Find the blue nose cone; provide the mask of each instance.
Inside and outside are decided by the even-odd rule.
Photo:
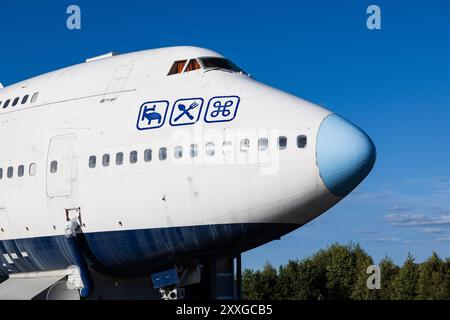
[[[376,157],[376,150],[372,141],[365,132],[356,126],[335,114],[332,114],[324,119],[318,131],[317,144],[317,163],[322,180],[330,192],[340,197],[343,197],[350,193],[356,186],[360,184],[369,173],[374,165]]]

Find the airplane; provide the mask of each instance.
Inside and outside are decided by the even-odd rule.
[[[24,288],[48,286],[65,276],[72,290],[82,297],[88,297],[95,286],[91,272],[124,277],[151,276],[163,294],[178,288],[180,272],[211,259],[239,254],[279,238],[303,226],[339,202],[361,183],[373,168],[376,158],[376,148],[369,136],[360,128],[333,112],[295,96],[259,82],[224,56],[205,48],[183,46],[155,49],[123,54],[111,53],[88,59],[83,63],[38,76],[0,89],[0,274],[8,278],[0,287],[0,298],[22,298]]]

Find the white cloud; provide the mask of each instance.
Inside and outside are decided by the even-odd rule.
[[[428,227],[430,228],[425,228],[425,231],[424,229],[423,233],[428,234],[438,234],[443,233],[444,230],[440,228]]]
[[[396,226],[403,227],[422,227],[443,226],[450,226],[450,215],[442,215],[438,217],[434,217],[428,216],[421,214],[391,214],[385,216],[385,220],[390,223]]]

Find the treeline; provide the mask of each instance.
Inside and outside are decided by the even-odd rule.
[[[267,262],[262,271],[247,269],[243,271],[242,293],[244,299],[259,300],[295,299],[306,300],[320,300],[324,299],[341,300],[352,299],[356,300],[369,299],[394,300],[433,299],[450,299],[450,257],[443,261],[435,252],[424,263],[416,263],[414,257],[409,255],[402,266],[398,266],[388,257],[384,258],[378,265],[381,272],[381,290],[369,290],[367,286],[367,280],[371,274],[366,274],[368,266],[373,265],[373,259],[358,244],[340,245],[336,244],[318,252],[311,257],[301,260],[290,261],[277,269]]]

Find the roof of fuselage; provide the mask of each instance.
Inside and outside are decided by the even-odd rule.
[[[94,66],[98,67],[105,63],[110,63],[115,58],[119,63],[121,59],[128,60],[131,58],[137,58],[144,57],[147,59],[151,59],[160,60],[162,63],[198,57],[207,56],[223,57],[223,56],[211,50],[198,47],[188,46],[178,46],[174,47],[171,47],[152,49],[116,55],[95,60],[90,62],[86,62],[49,72],[5,87],[4,89],[11,89],[23,86],[23,85],[28,84],[37,80],[41,80],[55,75],[60,72],[67,71],[85,65]]]

